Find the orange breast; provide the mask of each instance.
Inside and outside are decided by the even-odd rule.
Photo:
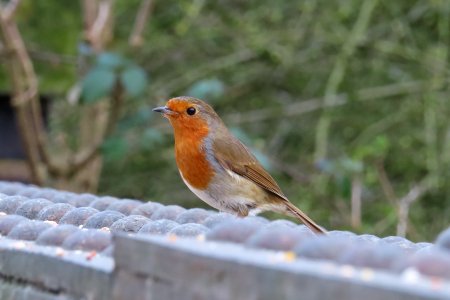
[[[182,174],[184,179],[194,188],[202,190],[206,189],[214,174],[212,169],[207,160],[205,151],[201,146],[205,137],[207,136],[208,130],[206,126],[200,129],[197,126],[197,130],[193,131],[180,130],[180,128],[175,128],[175,154],[178,167]]]

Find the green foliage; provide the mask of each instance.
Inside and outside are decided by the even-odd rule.
[[[132,97],[136,97],[141,96],[144,92],[148,85],[148,79],[146,73],[142,68],[135,66],[129,66],[123,70],[120,74],[120,78],[121,82],[124,87],[127,94]]]
[[[118,137],[111,137],[104,142],[101,148],[101,150],[107,160],[115,161],[123,159],[128,149],[128,145],[126,141],[122,138]]]
[[[382,157],[386,155],[390,145],[388,138],[384,135],[380,135],[375,137],[372,141],[355,148],[353,157],[360,160],[367,159],[376,159]]]
[[[223,82],[215,78],[212,79],[207,79],[201,80],[193,84],[188,90],[187,95],[201,99],[208,99],[209,101],[213,101],[224,95],[225,89]]]
[[[147,198],[186,205],[203,205],[182,184],[174,160],[171,128],[161,116],[152,117],[151,108],[162,104],[165,99],[185,93],[211,101],[222,118],[267,166],[289,198],[327,228],[350,228],[350,197],[353,178],[358,175],[362,182],[363,231],[380,235],[394,235],[397,222],[396,207],[388,199],[381,182],[384,171],[397,200],[407,194],[413,185],[433,177],[433,185],[411,208],[409,238],[416,240],[433,239],[437,232],[447,226],[450,213],[450,144],[450,118],[448,67],[450,38],[449,7],[447,1],[378,1],[368,20],[368,25],[349,57],[347,49],[365,1],[347,0],[337,1],[315,0],[296,1],[242,0],[218,1],[160,1],[146,28],[143,48],[131,50],[127,42],[139,1],[118,1],[116,9],[117,27],[112,45],[114,52],[106,52],[88,59],[92,67],[85,76],[100,69],[108,71],[89,81],[88,98],[98,100],[111,90],[111,74],[123,84],[128,96],[148,95],[129,102],[115,134],[122,142],[107,142],[105,167],[101,182],[101,192],[121,196]],[[37,48],[72,57],[76,55],[82,20],[78,5],[54,1],[28,1],[22,16],[21,28],[28,44]],[[74,62],[54,65],[36,58],[36,65],[44,91],[65,93],[71,83],[76,82]],[[327,152],[323,160],[315,161],[318,121],[325,116],[328,120]],[[324,110],[324,95],[335,87],[332,106]],[[151,75],[151,86],[142,70]],[[335,75],[341,79],[338,85],[333,85]],[[89,56],[89,52],[78,51],[78,55]],[[0,78],[0,85],[5,86],[6,79]]]
[[[161,145],[164,140],[163,137],[162,133],[160,131],[153,128],[149,128],[144,131],[141,141],[140,146],[142,149],[149,150],[155,149],[157,147]]]
[[[82,88],[81,97],[84,103],[93,103],[103,99],[111,94],[116,84],[122,84],[127,95],[133,98],[142,96],[149,83],[149,82],[146,72],[141,68],[125,58],[118,54],[110,52],[104,52],[97,55],[94,63],[92,67],[83,78],[81,88]],[[87,56],[92,55],[88,48],[83,47],[81,51]]]
[[[87,73],[82,82],[82,91],[81,96],[85,104],[86,103],[92,103],[102,99],[109,95],[113,88],[116,81],[116,76],[114,72],[109,69],[105,69],[97,67],[97,68],[92,69]]]
[[[115,53],[107,52],[102,52],[104,53],[100,53],[97,57],[96,63],[98,67],[101,67],[106,69],[118,71],[126,65],[126,60],[121,56]]]

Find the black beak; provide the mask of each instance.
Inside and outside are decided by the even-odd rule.
[[[153,109],[154,112],[158,112],[164,114],[171,114],[174,112],[171,110],[166,106],[161,106],[163,107],[157,107]]]

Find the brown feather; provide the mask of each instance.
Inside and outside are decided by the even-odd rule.
[[[214,177],[214,171],[210,163],[214,163],[208,157],[211,153],[220,166],[226,170],[249,180],[242,184],[252,190],[256,190],[256,194],[244,192],[244,196],[253,200],[252,207],[264,210],[269,209],[298,218],[313,231],[317,233],[325,232],[304,213],[292,204],[283,193],[277,183],[261,165],[247,147],[231,134],[211,106],[198,99],[187,97],[179,97],[168,100],[165,111],[171,112],[164,114],[170,121],[174,129],[176,158],[179,169],[188,186],[198,190],[207,190]],[[249,209],[246,202],[241,205],[234,203],[239,209],[232,209],[240,215],[246,215]],[[220,202],[215,205],[209,204],[220,209],[228,209],[225,204]],[[199,197],[207,203],[212,202],[211,196]],[[187,113],[187,109],[193,107],[198,111],[192,115]],[[229,199],[221,195],[215,194],[219,198]],[[226,180],[222,183],[226,185]],[[211,189],[210,193],[215,192]]]
[[[325,234],[328,232],[322,228],[318,225],[302,211],[294,205],[289,201],[285,202],[287,209],[291,215],[292,216],[296,217],[301,220],[304,224],[314,232],[317,233],[321,234]]]
[[[213,142],[213,147],[216,159],[222,166],[229,170],[234,172],[239,175],[252,181],[262,188],[270,192],[287,201],[288,199],[283,193],[278,185],[268,172],[264,169],[255,157],[246,146],[241,143],[238,139],[231,135],[229,135],[226,142],[224,139],[215,139]]]
[[[216,159],[222,167],[250,180],[268,192],[274,195],[274,199],[282,200],[276,202],[284,204],[285,210],[279,211],[285,213],[286,213],[299,219],[313,231],[316,233],[325,233],[325,231],[303,212],[290,202],[286,196],[285,196],[276,182],[266,170],[261,165],[255,157],[246,146],[241,143],[237,138],[228,133],[229,134],[225,134],[226,139],[215,139],[213,142],[213,148]]]

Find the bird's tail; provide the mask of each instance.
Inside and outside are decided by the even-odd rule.
[[[286,213],[291,216],[295,217],[305,224],[305,225],[315,233],[318,234],[325,234],[328,232],[327,231],[318,225],[309,217],[302,211],[293,204],[292,203],[287,201],[286,203],[285,201],[286,209],[285,213]]]

